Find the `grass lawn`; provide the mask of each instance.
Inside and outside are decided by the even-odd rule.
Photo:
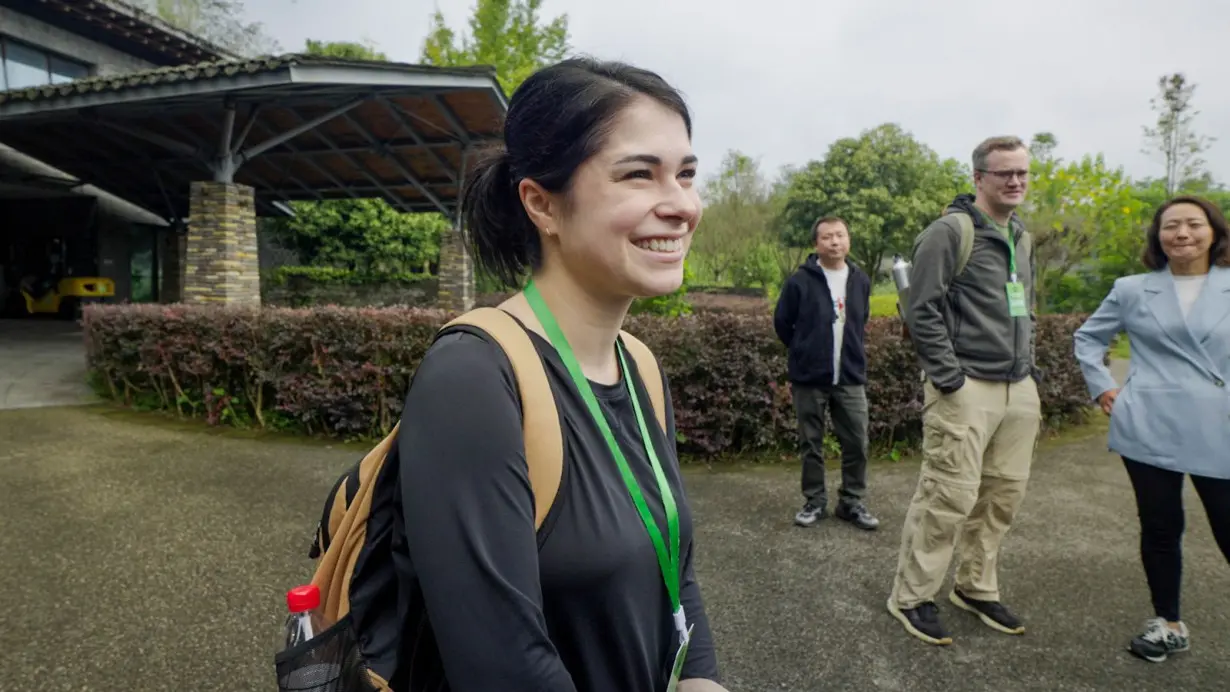
[[[871,317],[894,317],[898,315],[897,306],[897,298],[896,294],[873,294],[870,299]]]

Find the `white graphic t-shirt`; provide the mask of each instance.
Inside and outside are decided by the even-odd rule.
[[[827,281],[833,301],[833,309],[837,319],[833,325],[834,346],[833,351],[833,385],[839,384],[841,356],[846,318],[846,293],[849,270],[848,266],[844,264],[841,268],[834,270],[821,266]]]

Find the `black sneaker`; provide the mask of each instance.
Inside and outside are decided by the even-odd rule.
[[[1025,632],[1023,622],[998,601],[991,601],[974,599],[961,593],[959,589],[954,589],[950,594],[950,601],[960,608],[976,615],[989,627],[1006,634],[1019,635]]]
[[[825,517],[825,508],[822,504],[818,506],[809,502],[805,504],[801,510],[794,516],[794,523],[799,526],[804,527],[809,527],[814,526],[817,522]]]
[[[846,504],[848,503],[840,503],[837,508],[835,514],[837,518],[848,522],[861,529],[871,531],[877,529],[880,523],[878,519],[871,514],[862,503]]]
[[[1128,649],[1133,655],[1150,662],[1159,663],[1164,661],[1172,654],[1188,651],[1190,647],[1189,632],[1185,624],[1180,623],[1181,631],[1176,631],[1169,627],[1165,620],[1161,618],[1152,618],[1146,624],[1145,631],[1130,642]]]
[[[887,604],[889,612],[902,623],[907,632],[923,641],[935,645],[944,646],[952,644],[951,636],[941,623],[938,616],[938,608],[934,602],[925,602],[912,609],[904,610],[900,609],[891,598]]]

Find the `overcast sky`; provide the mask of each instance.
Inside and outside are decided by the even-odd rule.
[[[1136,177],[1162,174],[1162,163],[1142,153],[1142,125],[1156,121],[1149,104],[1159,76],[1180,70],[1196,83],[1197,128],[1206,135],[1224,135],[1205,156],[1214,175],[1230,184],[1230,63],[1224,46],[1230,27],[1230,2],[1219,0],[1041,0],[1007,3],[984,0],[641,0],[545,0],[544,17],[568,13],[573,50],[604,58],[622,59],[659,72],[685,93],[695,117],[694,147],[701,159],[702,175],[715,171],[727,149],[739,149],[758,159],[771,176],[782,166],[820,158],[834,140],[892,120],[941,154],[966,161],[977,140],[993,134],[1016,134],[1025,139],[1046,129],[1058,136],[1058,154],[1068,159],[1098,151]],[[305,39],[369,40],[394,60],[416,62],[433,8],[438,5],[455,29],[464,29],[474,0],[247,0],[249,12],[287,51],[300,50]]]

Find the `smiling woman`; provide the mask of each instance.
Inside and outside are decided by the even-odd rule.
[[[1188,475],[1203,503],[1215,540],[1230,563],[1230,444],[1230,291],[1230,226],[1217,206],[1202,198],[1181,195],[1158,207],[1148,230],[1143,262],[1150,272],[1118,279],[1099,307],[1074,335],[1075,349],[1091,396],[1111,419],[1107,445],[1121,456],[1137,501],[1141,559],[1155,614],[1128,644],[1129,652],[1155,664],[1191,648],[1188,628],[1181,618],[1182,541],[1186,525],[1183,490]],[[1110,341],[1123,332],[1131,341],[1131,371],[1121,388],[1104,363]]]
[[[620,329],[633,299],[670,294],[683,282],[684,260],[701,214],[688,108],[676,91],[655,74],[621,63],[569,60],[539,71],[512,94],[503,144],[480,157],[463,192],[464,223],[477,260],[495,276],[524,290],[498,307],[519,323],[540,357],[558,406],[565,455],[558,490],[545,515],[536,511],[541,479],[529,469],[517,378],[499,344],[479,329],[444,331],[417,369],[399,426],[398,467],[405,541],[395,541],[401,592],[408,594],[399,660],[408,662],[393,689],[471,691],[510,690],[642,692],[720,690],[714,645],[693,564],[692,517],[679,471],[669,387],[644,345]]]

